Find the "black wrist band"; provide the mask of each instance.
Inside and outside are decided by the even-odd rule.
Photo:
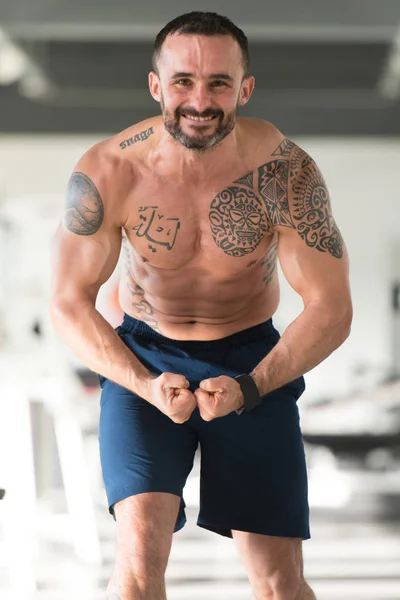
[[[261,403],[261,396],[254,380],[250,375],[246,374],[242,374],[234,378],[239,384],[241,388],[244,398],[244,406],[235,411],[239,416],[244,412],[248,412],[253,409]]]

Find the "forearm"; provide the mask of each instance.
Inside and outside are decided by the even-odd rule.
[[[311,370],[326,358],[345,341],[349,334],[351,318],[351,309],[343,310],[340,314],[317,304],[309,304],[298,317],[287,328],[282,335],[280,340],[270,353],[261,361],[251,373],[261,394],[264,395],[284,385]]]
[[[76,304],[68,303],[51,305],[51,314],[53,325],[58,336],[88,368],[147,399],[147,383],[151,374],[122,341],[112,327],[96,309],[91,300],[77,302]]]

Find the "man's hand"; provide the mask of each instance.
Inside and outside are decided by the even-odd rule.
[[[200,387],[194,393],[201,416],[205,421],[210,421],[215,418],[224,416],[242,407],[244,403],[244,400],[240,385],[236,380],[228,376],[223,375],[216,378],[211,378],[200,382]]]
[[[148,392],[146,395],[146,399],[163,413],[176,423],[181,424],[187,421],[196,407],[196,400],[192,392],[188,389],[189,383],[183,375],[168,373],[162,373],[159,377],[148,380],[147,384]]]

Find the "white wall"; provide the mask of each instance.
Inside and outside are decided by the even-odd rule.
[[[318,398],[321,394],[335,395],[344,393],[354,385],[353,368],[361,363],[384,368],[389,366],[391,357],[390,320],[390,274],[389,259],[393,242],[400,239],[400,207],[398,187],[398,174],[400,170],[400,139],[392,140],[294,139],[315,158],[324,174],[330,190],[335,216],[349,249],[351,265],[351,281],[354,306],[354,318],[352,335],[342,347],[308,376],[308,399]],[[98,141],[101,137],[51,136],[0,136],[0,173],[7,204],[11,213],[17,214],[29,244],[22,248],[21,238],[15,250],[20,255],[7,257],[16,278],[21,276],[21,260],[25,265],[25,270],[34,282],[40,272],[44,273],[44,281],[48,279],[47,249],[51,231],[62,211],[64,192],[69,175],[79,157],[85,150]],[[274,322],[282,329],[302,308],[301,300],[283,282],[281,305]],[[30,259],[32,254],[38,258],[34,264]],[[40,296],[41,283],[36,293]]]

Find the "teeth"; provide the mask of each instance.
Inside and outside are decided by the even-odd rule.
[[[209,117],[205,118],[199,117],[186,116],[185,114],[186,118],[197,121],[208,121],[213,119],[215,117]]]

